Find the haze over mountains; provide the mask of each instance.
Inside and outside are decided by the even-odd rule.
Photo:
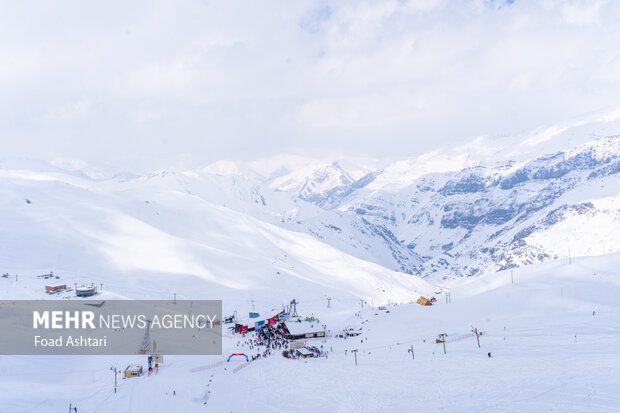
[[[256,283],[287,254],[265,231],[285,237],[299,237],[333,254],[348,257],[363,266],[378,265],[369,272],[371,278],[385,269],[435,279],[478,275],[524,265],[572,256],[598,255],[620,251],[620,237],[615,230],[620,222],[620,111],[613,111],[511,137],[481,137],[464,146],[395,161],[365,158],[317,159],[290,154],[247,162],[223,160],[194,170],[166,169],[143,175],[124,171],[102,172],[76,161],[56,160],[52,162],[6,159],[0,162],[4,237],[9,240],[1,250],[4,259],[18,267],[19,257],[36,262],[35,268],[54,267],[61,256],[78,270],[82,262],[101,262],[101,272],[133,267],[141,270],[172,271],[201,276],[221,284],[217,274],[232,272],[210,253],[239,255],[256,274],[243,276],[237,283]],[[134,251],[137,241],[160,240],[139,251]],[[299,251],[308,260],[314,251]]]

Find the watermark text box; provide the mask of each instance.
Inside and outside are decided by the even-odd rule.
[[[222,354],[222,302],[217,300],[1,300],[0,304],[0,355],[126,355],[141,354],[218,355]]]

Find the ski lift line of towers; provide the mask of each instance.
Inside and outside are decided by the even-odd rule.
[[[444,354],[447,354],[447,348],[446,346],[448,334],[446,333],[442,333],[437,336],[436,343],[441,343],[442,345]],[[292,313],[297,317],[297,305],[299,302],[294,298],[287,307],[286,305],[286,311]],[[480,342],[480,337],[482,333],[478,328],[472,326],[471,332],[476,339],[476,343],[479,349],[481,347]],[[395,346],[401,343],[392,343],[392,344],[369,348],[365,348],[365,350],[370,350]],[[415,360],[415,351],[412,343],[407,351],[407,352],[411,354],[412,360]],[[451,292],[445,290],[446,300],[448,304],[452,302]],[[327,308],[331,308],[331,303],[332,297],[326,297],[327,303]],[[360,307],[363,308],[365,304],[369,303],[360,298]],[[472,337],[468,334],[462,336],[464,337],[459,336],[456,340],[459,340],[466,337]],[[349,350],[355,354],[357,360],[357,349]],[[514,279],[513,271],[511,271],[511,283]],[[254,304],[254,300],[252,300],[252,304]],[[235,312],[235,319],[236,317],[236,310]],[[401,344],[408,344],[405,342]],[[374,308],[374,301],[373,306]]]
[[[451,291],[444,290],[445,304],[451,304],[452,300]],[[327,308],[331,308],[331,301],[335,299],[331,297],[326,297],[325,299],[327,302]],[[512,268],[510,271],[510,276],[511,284],[514,284],[514,271]],[[360,298],[360,308],[364,308],[364,304],[369,304],[366,300]],[[374,309],[374,300],[375,299],[371,298],[371,308]],[[569,264],[571,263],[570,250],[569,251]],[[252,307],[254,311],[254,300],[252,300]]]
[[[291,313],[294,317],[298,317],[296,304],[300,303],[294,298],[286,308],[287,312]],[[447,354],[446,342],[448,334],[446,333],[441,333],[436,340],[436,343],[441,343],[442,345],[444,354]],[[481,348],[480,337],[482,334],[477,327],[472,326],[471,332],[476,338],[478,348]],[[406,352],[412,354],[412,360],[415,360],[415,351],[412,343]],[[358,349],[352,349],[351,351],[354,355],[356,367],[358,365],[358,361],[357,357]],[[446,299],[447,303],[451,303],[451,296],[450,292],[446,292]],[[330,308],[332,297],[326,297],[328,309]],[[390,347],[393,345],[397,345],[400,343],[395,343],[385,346],[380,346],[371,349]],[[360,305],[362,309],[366,300],[360,299]],[[251,304],[254,304],[253,299]],[[374,301],[373,303],[373,309],[374,307]],[[370,348],[365,350],[371,350]]]
[[[325,297],[321,299],[317,299],[303,300],[305,302],[313,302],[326,300],[326,308],[332,308],[332,302],[339,301],[337,302],[350,301],[352,300],[348,299],[344,300],[329,296],[331,297]],[[294,298],[288,305],[282,304],[282,310],[288,313],[293,312],[292,316],[297,316],[295,311],[296,305],[302,303]],[[374,302],[374,298],[370,297],[370,302],[367,300],[362,298],[353,300],[363,309],[365,305],[371,307],[369,308],[375,309]],[[250,302],[252,308],[252,312],[256,310],[256,300],[252,299]],[[388,299],[388,305],[397,304],[397,302],[393,302]],[[234,310],[235,318],[236,319],[237,310]],[[413,298],[411,302],[416,302]],[[451,299],[448,300],[451,302]]]
[[[447,348],[446,346],[448,334],[446,333],[442,333],[437,335],[436,343],[442,344],[444,354],[447,354]],[[481,349],[480,337],[483,333],[476,327],[472,326],[471,331],[476,339],[477,347]],[[400,343],[399,342],[388,345],[379,346],[371,348],[366,348],[363,350],[371,350],[383,348],[390,348],[395,345],[400,345]],[[350,350],[354,355],[354,360],[356,367],[358,364],[358,356],[359,349],[352,349]],[[415,360],[415,352],[413,344],[410,344],[409,349],[408,347],[407,352],[411,354],[413,360]],[[445,290],[445,296],[447,304],[451,303],[451,292]],[[360,299],[360,305],[362,309],[365,303],[367,304],[366,300]],[[328,308],[330,308],[330,302],[332,298],[328,296],[327,300],[328,304]],[[511,280],[513,279],[513,275],[511,270]],[[465,335],[469,337],[469,334]]]
[[[297,308],[298,301],[294,298],[287,307],[286,305],[286,311],[296,317],[298,317]],[[446,346],[448,334],[446,333],[442,333],[437,336],[436,343],[441,343],[444,354],[447,354],[447,350]],[[478,328],[472,326],[471,332],[476,338],[477,347],[481,348],[480,337],[482,334]],[[381,348],[385,348],[401,344],[397,342],[392,344],[370,348],[366,348],[363,350],[371,350]],[[411,354],[413,360],[415,360],[415,350],[412,343],[406,351]],[[354,355],[355,361],[355,365],[358,365],[358,356],[359,349],[352,349],[350,350]],[[446,299],[449,304],[451,301],[450,292],[446,292]],[[360,305],[362,309],[367,302],[360,298]],[[331,297],[326,297],[328,309],[330,307]],[[236,310],[234,313],[236,319]],[[254,300],[252,300],[252,304],[254,304]]]
[[[435,342],[437,344],[442,344],[443,353],[447,355],[447,349],[446,344],[448,341],[447,336],[448,338],[448,333],[442,333],[437,335]],[[480,337],[482,333],[478,328],[472,326],[471,333],[476,337],[477,347],[481,349]],[[385,348],[389,348],[402,344],[398,342],[387,345],[376,346],[368,348],[363,348],[364,351],[381,349]],[[412,361],[415,361],[415,352],[413,344],[410,344],[408,350],[407,348],[407,353],[410,353],[412,357]],[[354,354],[354,362],[357,367],[358,364],[358,359],[357,355],[360,350],[358,349],[351,349],[350,352]],[[468,333],[465,337],[471,337]],[[407,343],[401,343],[404,344],[409,344]],[[460,339],[455,340],[459,341]],[[346,349],[345,352],[346,355]]]

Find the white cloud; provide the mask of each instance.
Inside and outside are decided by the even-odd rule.
[[[398,124],[414,117],[424,115],[424,111],[428,106],[428,102],[421,99],[417,100],[409,94],[397,94],[393,95],[379,94],[368,94],[360,96],[352,96],[344,98],[312,100],[303,104],[298,108],[296,119],[307,128],[340,128],[352,130],[370,127],[374,128]]]
[[[607,4],[608,0],[575,0],[571,1],[567,1],[561,4],[562,15],[567,22],[572,24],[581,25],[593,24],[599,22],[601,10]]]
[[[405,154],[413,156],[436,145],[458,144],[476,135],[518,131],[620,103],[620,49],[620,3],[607,1],[547,0],[543,2],[488,0],[469,0],[458,2],[409,0],[353,1],[306,0],[282,3],[188,1],[183,7],[164,1],[83,3],[33,7],[24,1],[7,4],[0,19],[0,84],[4,90],[0,107],[4,154],[22,155],[36,147],[41,151],[68,152],[66,156],[86,159],[111,158],[122,145],[123,154],[166,163],[166,158],[187,152],[207,161],[223,158],[266,156],[287,151],[347,151],[351,149],[374,156]]]
[[[92,100],[87,97],[83,97],[77,100],[77,101],[52,107],[45,115],[45,119],[53,121],[74,121],[84,117],[90,112],[92,105]]]

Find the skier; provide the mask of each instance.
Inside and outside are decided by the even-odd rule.
[[[491,358],[491,352],[488,352],[488,357]]]

